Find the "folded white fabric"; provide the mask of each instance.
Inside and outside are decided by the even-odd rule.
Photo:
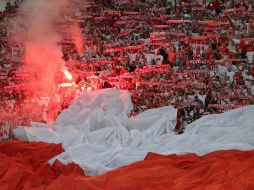
[[[50,163],[57,159],[66,164],[74,162],[80,165],[84,170],[87,175],[99,175],[105,172],[143,159],[149,151],[162,154],[173,154],[196,153],[201,155],[218,150],[226,150],[230,149],[249,150],[254,148],[254,106],[241,108],[219,115],[212,115],[204,117],[187,126],[184,134],[180,135],[175,135],[173,131],[176,124],[176,119],[177,111],[171,106],[148,110],[135,117],[127,117],[132,108],[131,98],[129,92],[115,89],[105,89],[98,91],[90,92],[86,93],[75,101],[68,109],[63,111],[57,119],[55,125],[49,125],[37,123],[32,123],[32,127],[19,127],[14,131],[14,135],[19,139],[27,141],[40,141],[52,143],[62,143],[65,150],[63,153],[51,159]]]

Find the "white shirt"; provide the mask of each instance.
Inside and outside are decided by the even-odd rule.
[[[202,101],[203,104],[205,104],[205,100],[207,95],[202,95],[198,94],[198,99]]]
[[[155,56],[152,54],[146,54],[147,64],[150,65],[151,65],[153,61]]]
[[[156,64],[162,64],[163,62],[163,56],[161,55],[156,55],[155,58]]]
[[[195,96],[191,95],[188,95],[188,100],[190,101],[194,101],[195,100]]]
[[[227,72],[227,68],[224,66],[218,66],[218,76],[220,77],[224,77]]]
[[[134,62],[135,62],[137,54],[138,53],[133,53],[135,54],[130,54],[128,55],[131,63]]]
[[[254,52],[252,50],[251,52],[247,52],[246,55],[248,59],[248,63],[253,63]]]
[[[232,82],[234,78],[235,72],[231,71],[232,72],[228,72],[227,71],[226,76],[229,76],[231,82]]]
[[[229,52],[236,52],[236,47],[231,43],[229,43],[228,50],[229,48]]]
[[[251,94],[252,95],[254,95],[254,86],[253,84],[250,88]]]

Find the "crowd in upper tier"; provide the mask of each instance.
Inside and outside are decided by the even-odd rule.
[[[110,0],[95,0],[78,5],[84,9],[77,9],[76,14],[73,18],[79,21],[80,26],[84,41],[82,49],[76,48],[73,39],[64,39],[62,45],[63,57],[69,70],[73,75],[76,85],[72,89],[82,91],[113,87],[124,89],[128,89],[131,93],[134,106],[131,116],[150,108],[172,105],[178,108],[178,119],[176,131],[182,133],[185,125],[199,118],[205,114],[220,113],[232,109],[253,104],[254,90],[254,16],[253,12],[254,6],[254,1],[249,0],[241,1],[222,1],[218,0],[204,1],[150,0],[135,1],[131,0],[114,1]],[[0,27],[1,57],[1,86],[4,90],[0,92],[2,112],[18,113],[20,106],[23,102],[25,94],[19,90],[7,87],[13,84],[19,84],[23,81],[15,77],[15,71],[19,66],[19,59],[24,51],[22,47],[16,46],[9,48],[4,40],[8,41],[7,33],[4,27]],[[17,120],[28,124],[30,120],[47,121],[48,109],[42,106],[36,114],[29,112]],[[62,109],[67,107],[70,98],[65,98],[65,87],[61,88],[60,105],[58,112]],[[5,14],[1,14],[1,25],[9,14],[14,13],[17,6],[8,5]],[[35,98],[28,100],[32,105]],[[5,127],[8,121],[2,120]]]

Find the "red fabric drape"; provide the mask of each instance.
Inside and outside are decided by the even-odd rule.
[[[167,156],[163,156],[151,153],[144,160],[118,169],[107,173],[98,177],[86,177],[80,167],[73,163],[66,166],[57,161],[53,166],[47,165],[47,160],[63,151],[60,145],[55,145],[43,143],[26,143],[18,141],[13,141],[6,143],[0,143],[0,155],[1,159],[0,166],[0,190],[17,190],[22,189],[31,190],[43,190],[41,189],[52,190],[62,189],[71,190],[78,190],[82,189],[89,190],[99,190],[103,189],[110,190],[158,190],[164,190],[168,189],[173,190],[242,190],[254,190],[254,151],[237,151],[233,150],[213,152],[204,156],[198,156],[194,154],[188,154],[180,156],[173,155]]]

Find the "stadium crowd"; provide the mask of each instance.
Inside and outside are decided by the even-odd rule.
[[[74,18],[79,21],[85,43],[81,51],[76,48],[73,39],[65,38],[62,43],[63,57],[69,70],[74,77],[75,86],[59,87],[60,102],[57,113],[68,106],[71,99],[77,95],[77,91],[81,92],[91,90],[114,87],[121,89],[126,89],[130,91],[134,105],[132,116],[148,109],[171,105],[178,109],[176,133],[182,133],[186,124],[196,120],[206,114],[220,113],[228,110],[253,104],[254,90],[254,20],[253,10],[254,2],[250,0],[221,1],[217,0],[206,1],[148,0],[142,0],[138,1],[128,0],[115,1],[111,0],[94,0],[83,4],[86,10],[77,12]],[[23,48],[15,45],[8,47],[8,33],[4,26],[5,18],[15,13],[17,6],[8,4],[5,12],[1,14],[0,26],[1,83],[0,101],[2,134],[8,134],[12,127],[19,125],[27,125],[32,120],[46,122],[52,102],[46,105],[39,105],[37,95],[28,98],[24,91],[17,88],[11,88],[20,84],[26,80],[17,77],[20,70],[20,57],[22,57]],[[22,104],[29,104],[39,109],[32,112],[20,110]]]

